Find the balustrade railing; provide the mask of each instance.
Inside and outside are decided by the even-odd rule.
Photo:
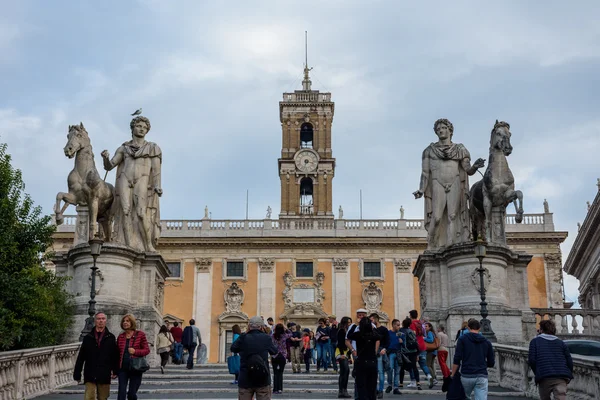
[[[573,339],[579,338],[584,339],[592,338],[600,341],[600,310],[580,309],[565,309],[543,308],[534,308],[531,310],[535,313],[538,322],[543,319],[552,319],[556,323],[558,336],[564,339],[568,338]]]
[[[334,234],[339,237],[364,235],[369,236],[395,236],[426,237],[423,219],[339,219],[314,217],[312,206],[302,206],[301,213],[312,217],[300,218],[237,220],[218,220],[205,218],[201,220],[161,220],[162,236],[167,237],[190,236],[225,236],[230,235],[253,236],[275,236],[279,234],[286,235],[281,231],[294,231],[286,234],[305,236]],[[507,223],[506,228],[507,232],[543,232],[554,231],[551,214],[526,214],[521,224],[515,224],[515,215],[509,214],[506,218]],[[77,222],[77,217],[73,215],[66,215],[63,224],[58,226],[58,232],[74,232]]]
[[[31,398],[45,394],[56,388],[73,383],[72,375],[80,343],[6,352],[0,352],[0,400],[7,400]]]
[[[489,376],[490,382],[497,383],[500,387],[521,392],[528,397],[539,399],[538,389],[535,383],[535,377],[528,364],[528,348],[505,345],[495,344],[496,363],[495,367],[489,370]],[[574,371],[574,379],[568,384],[568,399],[595,400],[600,399],[600,360],[583,356],[573,355]]]

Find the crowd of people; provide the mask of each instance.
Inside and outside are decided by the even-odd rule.
[[[400,395],[404,387],[422,390],[421,377],[425,377],[429,389],[439,384],[436,374],[438,366],[442,376],[442,391],[447,392],[447,399],[488,399],[488,369],[495,366],[493,345],[480,333],[480,322],[475,319],[466,320],[456,334],[452,369],[448,367],[448,351],[450,339],[442,326],[435,327],[431,322],[420,319],[416,310],[412,310],[404,320],[392,319],[389,329],[381,324],[379,314],[368,314],[366,309],[357,309],[355,320],[345,315],[338,323],[335,315],[320,319],[315,330],[292,322],[275,324],[272,318],[251,317],[245,333],[238,324],[232,327],[231,355],[228,359],[230,372],[235,376],[233,383],[237,384],[239,399],[268,399],[284,391],[284,372],[287,362],[291,364],[292,373],[310,373],[313,364],[317,372],[329,370],[338,375],[338,398],[352,398],[364,400],[381,399],[385,393]],[[118,378],[118,400],[136,400],[143,373],[150,368],[145,358],[150,352],[148,341],[144,332],[138,329],[135,317],[129,313],[122,317],[120,325],[122,332],[116,337],[106,328],[107,316],[100,311],[95,317],[95,328],[84,337],[75,365],[73,379],[85,383],[85,399],[108,399],[111,381]],[[529,349],[529,364],[535,375],[541,399],[566,399],[567,386],[572,378],[573,363],[567,347],[557,336],[554,321],[545,320],[540,323],[539,335],[531,341]],[[201,334],[193,319],[183,331],[177,322],[173,327],[162,326],[154,344],[160,359],[161,374],[170,359],[176,364],[186,363],[188,369],[193,368],[195,349],[201,345]],[[348,391],[350,373],[354,378],[354,396],[350,395]],[[404,386],[406,372],[411,381]]]

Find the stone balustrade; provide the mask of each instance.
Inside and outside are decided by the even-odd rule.
[[[501,387],[522,392],[528,397],[539,399],[538,389],[535,383],[534,375],[528,365],[528,349],[514,346],[495,344],[496,364],[495,368],[490,370],[489,381],[497,384]],[[568,390],[568,398],[576,400],[593,400],[600,399],[600,360],[594,358],[573,355],[574,369],[574,379],[569,383]]]
[[[591,339],[600,340],[600,310],[582,309],[565,309],[543,308],[532,308],[538,322],[543,319],[553,319],[557,327],[557,336],[566,339]]]
[[[292,93],[283,93],[283,102],[331,102],[331,93],[320,93],[316,91],[308,92],[301,91],[297,91]]]
[[[72,375],[80,343],[6,352],[0,352],[0,400],[6,400],[32,398],[47,393],[56,388],[73,383]]]
[[[317,236],[332,237],[405,237],[426,238],[426,232],[423,219],[339,219],[305,218],[246,220],[218,220],[205,218],[201,220],[161,220],[161,237],[225,237],[229,236],[252,237],[272,236],[277,237],[312,237]],[[551,214],[525,214],[522,223],[516,224],[514,215],[508,214],[507,219],[506,231],[510,233],[521,232],[551,232],[555,230]],[[66,215],[62,225],[58,226],[58,232],[75,232],[76,216]]]

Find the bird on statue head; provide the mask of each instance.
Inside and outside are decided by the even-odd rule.
[[[139,108],[139,109],[135,111],[135,112],[131,114],[131,116],[135,116],[143,114],[142,113],[142,108]]]

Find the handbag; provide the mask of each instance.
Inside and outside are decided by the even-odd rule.
[[[130,372],[132,372],[142,374],[150,369],[150,367],[147,361],[145,356],[143,357],[134,357],[132,356],[130,360],[130,369],[129,367]],[[135,339],[136,335],[134,335],[132,340],[132,344],[135,344]],[[127,349],[124,350],[127,351]]]
[[[240,356],[238,355],[232,355],[227,358],[227,362],[228,368],[230,374],[238,374],[240,370]]]
[[[439,337],[436,336],[434,339],[433,343],[425,342],[426,351],[428,352],[432,352],[436,350],[440,347],[440,341]]]

